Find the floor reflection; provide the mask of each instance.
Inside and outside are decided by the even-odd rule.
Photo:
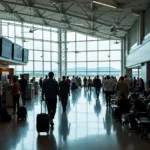
[[[105,100],[105,96],[101,93],[99,99],[97,101],[94,89],[91,90],[91,93],[84,88],[76,91],[71,94],[68,101],[67,110],[66,114],[62,114],[62,109],[61,104],[62,103],[58,102],[57,111],[54,122],[55,122],[55,126],[48,136],[46,133],[41,133],[39,137],[36,131],[36,116],[40,113],[41,109],[40,96],[33,100],[29,101],[28,110],[28,116],[27,121],[21,121],[17,122],[17,118],[13,115],[13,120],[9,123],[0,123],[0,150],[62,150],[79,150],[83,149],[90,150],[97,150],[101,149],[110,150],[110,149],[117,150],[141,150],[140,146],[145,150],[149,150],[150,142],[145,142],[140,139],[140,134],[136,133],[130,133],[122,128],[121,124],[113,120],[111,114],[111,109],[106,107]],[[44,109],[44,102],[43,107]]]

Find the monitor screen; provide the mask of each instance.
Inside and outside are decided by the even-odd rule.
[[[23,62],[22,61],[22,49],[23,51],[22,47],[16,44],[13,44],[13,59],[19,61]]]
[[[3,37],[1,37],[1,56],[7,58],[11,59],[12,57],[12,42],[9,40]]]
[[[24,63],[28,63],[28,59],[29,51],[28,49],[24,49],[23,52],[23,61]]]

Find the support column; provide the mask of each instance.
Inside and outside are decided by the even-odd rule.
[[[146,90],[147,89],[147,85],[148,81],[150,78],[150,63],[143,63],[141,66],[141,76],[144,81],[145,85]]]
[[[139,23],[138,30],[138,45],[141,45],[144,37],[144,12],[141,12],[139,17],[139,21],[138,25]]]
[[[67,36],[66,32],[67,34],[66,30],[60,29],[59,32],[59,55],[58,53],[59,59],[58,59],[59,61],[58,63],[59,67],[59,78],[61,78],[63,76],[67,76]]]
[[[2,36],[2,20],[0,20],[0,36]]]

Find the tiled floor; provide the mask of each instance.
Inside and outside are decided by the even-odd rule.
[[[57,113],[55,117],[55,127],[53,131],[52,130],[48,137],[44,132],[39,137],[36,131],[36,117],[39,112],[40,114],[40,96],[28,103],[28,118],[26,122],[22,121],[17,122],[15,115],[10,123],[6,123],[0,124],[0,150],[143,150],[150,150],[150,140],[142,141],[140,138],[140,133],[133,132],[129,132],[121,127],[121,124],[114,121],[111,116],[111,110],[105,106],[105,98],[101,93],[100,97],[100,101],[96,101],[94,90],[90,93],[83,89],[80,89],[73,93],[70,97],[67,110],[67,114],[65,115],[62,114],[60,102],[58,102]]]

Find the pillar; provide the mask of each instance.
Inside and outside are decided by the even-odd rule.
[[[67,74],[67,36],[66,32],[67,34],[66,30],[62,29],[60,29],[59,32],[59,49],[58,58],[59,56],[58,61],[59,74],[59,78],[62,78],[62,76],[66,76]]]
[[[148,62],[146,63],[142,63],[141,66],[141,77],[143,78],[145,85],[146,89],[147,88],[147,84],[149,79],[150,79],[150,63]]]
[[[2,20],[0,20],[0,36],[2,36]]]

